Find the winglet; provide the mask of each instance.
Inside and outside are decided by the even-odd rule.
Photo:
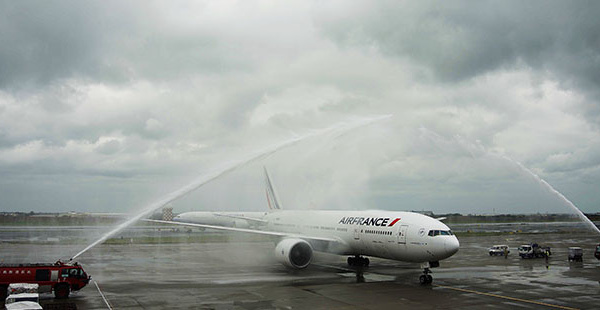
[[[264,166],[265,179],[266,193],[269,209],[274,210],[278,210],[282,209],[278,199],[278,197],[271,181],[267,170]]]

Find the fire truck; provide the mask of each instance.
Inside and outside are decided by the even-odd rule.
[[[14,283],[38,283],[40,292],[54,292],[56,298],[67,298],[71,291],[75,291],[79,290],[88,284],[91,278],[77,262],[71,263],[64,263],[58,260],[56,263],[40,264],[0,264],[0,297],[5,295],[9,284]]]

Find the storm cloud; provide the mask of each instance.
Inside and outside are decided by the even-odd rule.
[[[280,196],[289,208],[333,208],[415,210],[476,213],[509,212],[569,212],[512,164],[494,159],[493,153],[509,157],[529,167],[589,213],[599,211],[596,186],[600,180],[600,23],[595,15],[600,9],[596,2],[501,2],[291,1],[283,3],[263,1],[90,2],[70,1],[53,2],[1,1],[0,12],[0,210],[68,210],[129,211],[223,162],[267,145],[347,119],[370,115],[393,114],[392,120],[344,136],[305,143],[222,178],[177,203],[181,210],[263,210],[261,165],[267,165],[279,186]]]

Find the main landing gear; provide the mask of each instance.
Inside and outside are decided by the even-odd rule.
[[[370,262],[368,258],[362,257],[359,255],[357,255],[353,257],[348,257],[347,262],[349,266],[366,267],[368,267]]]
[[[433,280],[433,278],[430,274],[431,272],[430,268],[430,264],[428,262],[426,263],[421,264],[421,266],[424,270],[423,272],[424,274],[419,277],[420,284],[423,285],[431,284]]]

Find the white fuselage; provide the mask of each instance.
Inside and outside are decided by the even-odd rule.
[[[260,219],[267,215],[267,212],[220,212],[198,211],[194,211],[192,212],[187,212],[180,214],[173,219],[173,221],[180,222],[185,222],[210,225],[245,228],[253,227],[262,225],[263,223],[250,220],[252,219]]]
[[[279,210],[270,213],[260,212],[234,213],[261,219],[265,222],[259,227],[263,230],[289,233],[292,236],[304,236],[330,238],[340,241],[334,246],[325,242],[321,244],[317,241],[311,241],[313,248],[317,251],[346,255],[364,255],[410,262],[428,262],[442,260],[451,256],[457,252],[459,247],[459,241],[445,224],[433,218],[414,212],[382,211],[319,211],[315,210],[305,211]],[[206,214],[211,212],[190,212],[179,215],[177,220],[205,224],[214,224],[207,221],[212,218]]]

